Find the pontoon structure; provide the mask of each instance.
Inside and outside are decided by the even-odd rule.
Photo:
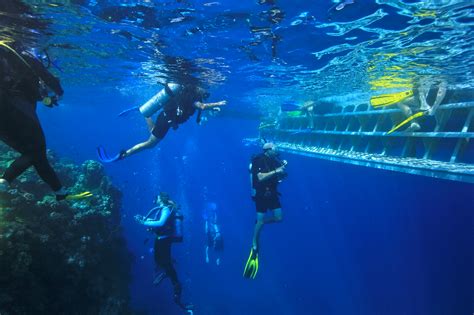
[[[316,115],[311,118],[304,115],[281,117],[273,124],[268,124],[260,128],[260,138],[275,142],[281,151],[334,161],[434,177],[444,179],[474,183],[474,127],[472,123],[474,112],[474,102],[460,102],[441,105],[433,116],[426,115],[418,119],[421,129],[417,132],[408,132],[400,131],[387,133],[397,122],[404,120],[399,109],[389,109],[377,110],[366,104],[350,106],[335,106],[331,112],[323,115]],[[311,119],[313,119],[313,128],[309,128]],[[251,143],[257,141],[248,139]]]

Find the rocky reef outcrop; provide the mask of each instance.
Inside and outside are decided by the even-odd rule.
[[[0,315],[25,314],[130,314],[128,285],[130,280],[131,258],[121,233],[120,220],[121,193],[113,186],[104,172],[102,165],[93,161],[87,161],[80,165],[58,159],[50,153],[49,158],[65,186],[74,192],[91,191],[95,196],[82,200],[57,202],[49,187],[42,183],[32,168],[17,179],[8,193],[0,193]],[[17,155],[0,143],[0,174]]]

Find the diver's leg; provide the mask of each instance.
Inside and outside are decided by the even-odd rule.
[[[283,217],[280,200],[277,192],[276,192],[270,196],[267,200],[266,202],[267,206],[272,212],[272,216],[270,217],[265,218],[265,219],[264,223],[267,224],[278,223],[282,221]]]
[[[261,230],[264,224],[264,217],[265,213],[263,212],[257,212],[257,218],[256,223],[254,229],[253,243],[253,248],[256,250],[260,249],[259,248],[259,241]]]
[[[27,169],[31,166],[32,166],[32,162],[30,157],[26,155],[22,155],[18,158],[7,168],[2,177],[5,180],[10,184]]]
[[[175,303],[181,305],[181,298],[182,288],[178,278],[178,276],[173,264],[171,254],[171,248],[172,242],[170,239],[166,239],[161,242],[163,247],[161,253],[163,261],[162,265],[164,270],[166,274],[170,279],[173,285],[174,291],[174,299]]]
[[[167,260],[166,253],[167,255],[166,247],[164,243],[164,240],[155,240],[154,247],[154,257],[156,266],[164,271]]]
[[[397,107],[401,110],[405,118],[407,118],[411,116],[412,115],[412,111],[410,107],[406,104],[403,102],[399,102],[398,104],[397,102]]]
[[[429,91],[432,85],[431,81],[427,79],[424,79],[420,84],[419,88],[418,89],[419,96],[420,108],[422,110],[428,110],[430,107],[427,102],[427,98],[429,93]]]
[[[155,125],[151,117],[145,117],[145,119],[149,132],[153,132],[152,131],[155,126]]]
[[[41,125],[34,112],[27,114],[16,107],[11,107],[9,111],[4,112],[6,121],[2,131],[2,140],[15,150],[22,154],[21,157],[14,161],[5,172],[4,177],[10,183],[25,171],[29,167],[33,164],[39,176],[55,191],[61,190],[61,185],[57,176],[47,160],[46,153],[46,143],[44,134]],[[19,106],[23,104],[30,105],[25,102],[21,103],[18,99]]]
[[[279,223],[283,220],[282,209],[280,208],[278,208],[273,210],[273,215],[270,217],[265,219],[265,224]]]
[[[40,177],[45,183],[49,185],[54,192],[61,191],[62,185],[56,173],[48,161],[46,153],[46,149],[45,149],[35,154],[37,155],[35,157],[32,161],[34,167],[35,167],[36,171]]]
[[[158,116],[155,123],[152,128],[150,137],[147,141],[140,143],[127,150],[123,153],[122,158],[128,157],[141,151],[155,147],[166,135],[168,131],[171,126],[171,124],[165,113],[161,112]],[[147,122],[148,125],[148,119]]]
[[[443,80],[439,85],[435,101],[432,107],[429,109],[428,114],[433,116],[444,99],[446,95],[447,87],[447,82]]]
[[[164,239],[160,240],[156,240],[154,248],[155,250],[155,262],[166,274],[171,280],[174,286],[179,283],[177,273],[174,267],[172,262],[171,251],[171,246],[172,242],[168,239]]]
[[[397,102],[397,107],[402,111],[405,118],[408,118],[413,115],[413,111],[411,109],[406,103],[402,102],[398,103]],[[421,128],[419,124],[415,121],[412,121],[410,125],[405,131],[409,132],[413,132],[418,130]]]
[[[45,136],[39,121],[34,121],[31,125],[30,136],[29,143],[27,143],[27,150],[26,154],[31,158],[31,162],[39,176],[45,183],[49,185],[54,192],[58,192],[62,187],[62,185],[56,173],[50,164],[47,157]]]
[[[124,152],[121,157],[121,158],[125,158],[142,151],[148,149],[150,149],[154,147],[159,143],[159,139],[157,139],[154,135],[150,135],[150,136],[148,140],[141,143],[135,145],[129,149]]]

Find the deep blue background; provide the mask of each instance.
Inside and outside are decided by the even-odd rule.
[[[150,249],[152,242],[145,245],[143,241],[149,235],[133,221],[133,214],[143,214],[151,207],[154,194],[165,189],[184,207],[186,229],[185,242],[174,247],[178,271],[185,288],[185,299],[196,304],[196,314],[214,315],[271,314],[382,314],[387,315],[414,314],[471,314],[473,310],[473,185],[360,167],[287,154],[289,178],[280,186],[285,221],[281,224],[264,227],[261,241],[260,270],[256,281],[242,279],[242,272],[251,243],[255,211],[251,200],[247,167],[251,155],[260,149],[242,145],[242,138],[256,136],[258,121],[217,118],[200,127],[191,120],[169,135],[158,148],[105,167],[114,182],[124,193],[123,224],[129,246],[135,258],[131,289],[134,307],[152,314],[183,314],[172,302],[172,286],[166,281],[158,288],[152,286],[153,261]],[[51,149],[76,160],[95,159],[95,147],[101,143],[113,152],[147,137],[145,125],[139,115],[123,119],[115,118],[119,110],[142,100],[123,97],[113,90],[67,88],[62,106],[53,110],[42,107],[39,111]],[[206,201],[214,201],[218,206],[218,214],[225,240],[225,249],[222,266],[206,265],[204,259],[205,239],[202,214]],[[237,90],[213,91],[213,100],[219,100],[221,95],[237,93]],[[239,107],[236,99],[230,106]]]

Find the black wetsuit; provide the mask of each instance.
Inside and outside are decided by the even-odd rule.
[[[2,178],[10,183],[31,166],[35,168],[38,174],[54,191],[58,191],[62,186],[55,172],[47,160],[45,137],[41,125],[36,113],[36,104],[41,98],[39,78],[58,95],[62,95],[63,91],[58,79],[48,72],[41,62],[27,53],[20,54],[24,61],[6,48],[0,47],[0,140],[21,154],[9,167],[5,172]]]
[[[277,190],[277,186],[279,182],[278,176],[273,176],[263,181],[258,181],[257,173],[267,173],[275,170],[283,165],[281,161],[276,158],[268,156],[262,153],[256,156],[252,159],[252,166],[250,170],[252,175],[252,185],[256,192],[254,199],[256,206],[256,211],[259,212],[264,213],[268,210],[274,210],[282,207],[279,200],[279,194]]]
[[[173,264],[171,253],[171,246],[173,242],[173,235],[174,231],[173,226],[175,218],[175,211],[172,211],[165,224],[163,227],[153,229],[156,235],[154,246],[154,257],[156,265],[169,277],[174,287],[175,300],[180,300],[181,292],[181,287],[176,270]]]
[[[203,98],[195,86],[185,86],[183,90],[177,95],[173,95],[164,107],[156,119],[155,126],[152,131],[153,135],[160,140],[164,138],[171,127],[177,129],[179,125],[187,121],[190,117],[194,115],[197,109],[194,105],[196,101],[202,102]],[[199,123],[200,112],[199,110],[198,119]]]

